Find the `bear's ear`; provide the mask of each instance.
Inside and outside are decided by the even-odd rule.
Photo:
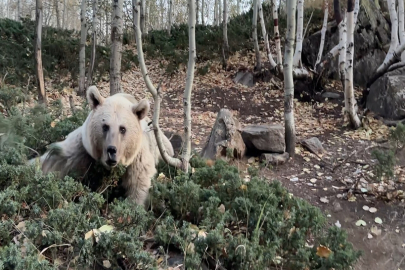
[[[91,109],[93,110],[95,109],[104,102],[104,99],[100,94],[96,86],[95,87],[94,85],[89,87],[86,93],[87,100],[89,104]]]
[[[138,104],[134,104],[132,107],[132,109],[133,113],[137,116],[139,120],[141,120],[146,116],[150,109],[150,105],[148,100],[144,99],[142,99]]]

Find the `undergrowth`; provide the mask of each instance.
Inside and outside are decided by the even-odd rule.
[[[43,175],[37,165],[25,166],[27,158],[34,157],[33,152],[43,153],[49,144],[62,139],[71,131],[83,123],[88,111],[85,106],[72,117],[66,117],[61,112],[61,108],[55,104],[50,110],[39,106],[25,110],[17,109],[14,104],[9,109],[9,116],[0,118],[0,217],[0,269],[64,269],[68,267],[83,269],[87,267],[108,266],[112,269],[158,269],[156,257],[144,247],[146,238],[153,238],[155,250],[162,257],[167,250],[183,254],[185,269],[202,269],[202,264],[210,265],[220,264],[227,269],[265,269],[271,266],[286,269],[348,269],[361,256],[348,241],[345,231],[335,226],[328,227],[324,216],[319,209],[300,199],[293,196],[276,180],[270,183],[258,176],[257,171],[250,169],[251,181],[245,183],[239,175],[238,169],[221,160],[216,161],[213,165],[195,155],[191,161],[193,169],[188,175],[163,163],[158,165],[159,172],[153,180],[148,211],[125,199],[119,191],[120,180],[125,168],[119,167],[111,171],[106,171],[97,163],[91,166],[87,174],[79,178],[71,175],[61,179],[55,174]],[[317,252],[317,248],[330,250],[330,252]]]

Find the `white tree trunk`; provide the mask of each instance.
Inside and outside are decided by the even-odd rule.
[[[21,6],[21,0],[17,0],[17,8],[16,17],[16,21],[20,22],[18,21],[20,21],[21,11],[20,12],[21,8],[20,10]]]
[[[342,84],[343,88],[344,87],[345,81],[345,72],[346,52],[347,37],[346,22],[346,13],[341,21],[338,26],[339,32],[339,40],[340,38],[339,47],[339,61],[338,59],[339,67],[339,73]]]
[[[252,23],[253,33],[253,40],[255,52],[256,60],[255,70],[258,71],[260,71],[261,67],[261,60],[260,51],[258,43],[257,27],[258,15],[258,2],[261,0],[253,0],[253,19]]]
[[[147,5],[145,7],[145,21],[144,32],[146,36],[148,33],[149,23],[149,19],[150,5],[150,1],[148,1]]]
[[[65,29],[67,29],[66,21],[67,15],[67,0],[64,0],[64,4],[63,19],[63,24],[62,28]]]
[[[79,61],[79,95],[84,95],[85,93],[85,50],[87,31],[86,13],[87,7],[87,2],[86,0],[82,0],[81,7],[81,38],[80,42]]]
[[[395,0],[387,0],[387,2],[389,10],[391,22],[391,41],[389,50],[385,58],[383,63],[379,68],[383,65],[388,62],[391,57],[393,56],[394,52],[398,46],[398,22],[396,10],[395,6]]]
[[[354,5],[353,0],[348,0],[347,19],[347,48],[346,52],[345,79],[345,114],[348,118],[350,125],[356,129],[361,126],[361,122],[357,114],[356,105],[356,101],[354,96],[353,79],[353,65],[354,43]]]
[[[42,62],[42,25],[43,17],[42,13],[43,7],[42,0],[36,0],[36,22],[35,45],[35,62],[37,79],[38,97],[38,101],[41,103],[47,104],[47,99],[45,90],[44,81]]]
[[[93,0],[92,9],[93,9],[93,13],[92,32],[92,47],[90,61],[88,73],[88,78],[86,86],[86,89],[88,85],[92,85],[94,67],[95,63],[96,52],[97,38],[97,33],[98,15],[97,17],[98,9],[98,0]]]
[[[293,58],[294,46],[296,27],[296,0],[287,0],[287,29],[285,47],[283,71],[284,71],[284,111],[285,131],[286,153],[287,151],[292,159],[295,154],[295,140],[296,142],[295,133],[294,110],[293,98],[294,94],[293,67]]]
[[[357,20],[360,8],[360,0],[355,0],[354,13],[354,25],[358,24],[357,23]]]
[[[214,18],[213,25],[217,25],[218,21],[218,0],[215,0],[214,5]]]
[[[201,24],[204,25],[205,25],[204,14],[204,4],[205,6],[204,0],[201,0]]]
[[[228,11],[227,4],[227,0],[223,0],[223,30],[224,48],[224,57],[225,62],[224,64],[226,65],[228,59],[229,53],[229,48],[227,32]]]
[[[241,0],[237,0],[237,15],[240,15],[240,11],[241,9],[240,8]]]
[[[278,65],[280,70],[284,69],[283,68],[282,64],[282,58],[281,47],[280,36],[278,26],[278,13],[277,9],[276,0],[272,0],[273,19],[274,27],[275,43],[276,47],[276,51],[277,57],[276,56],[277,61],[277,65]]]
[[[219,7],[218,11],[219,9],[218,14],[218,27],[221,23],[222,21],[222,11],[223,13],[222,9],[222,5],[221,0],[218,0],[218,7]]]
[[[327,28],[328,14],[328,0],[325,0],[324,3],[324,18],[321,33],[321,39],[320,46],[316,62],[315,61],[314,69],[320,62],[322,57],[324,46],[325,37]]]
[[[168,21],[168,32],[170,36],[172,24],[173,5],[173,0],[169,0],[169,13],[168,18],[169,16]]]
[[[143,0],[141,2],[142,6],[141,4],[141,19],[140,17],[141,21],[140,23],[141,29],[141,31],[144,36],[145,32],[145,24],[146,2],[147,1]]]
[[[181,159],[171,157],[167,153],[162,140],[162,132],[159,126],[159,119],[161,98],[160,93],[160,88],[156,89],[153,85],[150,79],[146,67],[142,47],[141,33],[139,25],[140,25],[140,0],[132,0],[133,6],[135,36],[136,40],[139,64],[143,78],[148,89],[154,98],[154,102],[153,124],[154,132],[160,153],[165,162],[171,165],[182,169],[187,172],[189,168],[189,162],[191,151],[191,94],[193,83],[196,54],[195,31],[195,0],[189,0],[189,58],[186,83],[183,102],[184,102],[184,119],[185,139]]]
[[[267,34],[264,20],[262,4],[260,2],[259,7],[259,16],[261,25],[262,33],[264,39],[266,52],[268,57],[271,68],[275,69],[277,65],[273,58],[272,53],[271,55],[270,47]],[[260,1],[262,0],[257,0]],[[223,0],[225,1],[227,0]]]
[[[199,0],[196,0],[196,24],[198,25],[200,23],[199,16],[200,11],[199,8],[200,4]]]
[[[398,0],[398,13],[399,31],[399,35],[400,43],[401,45],[405,43],[405,32],[404,25],[405,21],[404,16],[404,0]],[[405,62],[405,55],[404,51],[401,55],[401,61],[404,62]]]
[[[296,67],[300,67],[302,66],[301,59],[302,48],[303,38],[303,26],[304,6],[304,0],[298,0],[297,11],[298,9],[297,28],[297,36],[296,38],[297,40],[295,52],[293,59],[293,66]]]
[[[112,8],[112,15],[111,38],[112,43],[111,47],[110,68],[110,95],[113,95],[117,93],[121,92],[121,84],[120,86],[121,78],[121,66],[122,48],[123,26],[123,0],[114,0]]]

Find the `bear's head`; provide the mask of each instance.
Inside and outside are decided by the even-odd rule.
[[[131,164],[141,147],[143,138],[143,132],[140,121],[146,116],[150,108],[149,102],[145,99],[138,102],[132,102],[123,95],[113,95],[106,98],[102,97],[95,86],[88,87],[86,97],[92,111],[86,121],[87,123],[84,128],[85,136],[88,140],[84,144],[87,150],[93,158],[101,161],[103,165],[109,168],[113,167],[120,163],[126,166]]]

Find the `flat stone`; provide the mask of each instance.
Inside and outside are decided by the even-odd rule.
[[[305,147],[311,152],[319,156],[325,155],[326,151],[323,147],[322,144],[317,137],[313,137],[304,140],[300,143]]]
[[[322,97],[324,98],[333,99],[337,99],[341,98],[341,95],[337,93],[329,92],[324,92],[323,94],[322,92]]]
[[[275,153],[284,153],[285,149],[284,128],[280,125],[252,125],[245,127],[242,131],[242,137],[248,149],[254,152]]]
[[[245,71],[239,71],[236,75],[236,76],[233,81],[236,83],[238,83],[244,85],[248,87],[252,87],[254,86],[253,75],[251,72]]]

